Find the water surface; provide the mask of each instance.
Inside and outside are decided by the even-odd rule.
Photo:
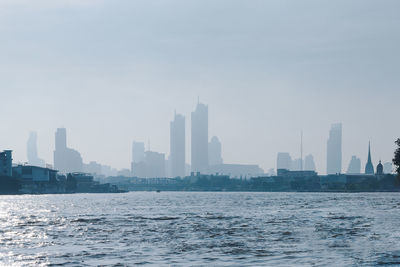
[[[44,266],[66,265],[75,266],[90,266],[103,265],[118,266],[139,264],[143,265],[210,266],[305,266],[340,266],[359,265],[368,266],[400,264],[400,194],[390,193],[352,194],[304,193],[250,193],[135,192],[124,194],[92,194],[21,196],[0,196],[0,265],[23,266],[27,265]]]

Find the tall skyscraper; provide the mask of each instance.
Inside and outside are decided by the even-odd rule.
[[[279,152],[277,156],[277,170],[282,169],[291,170],[292,160],[292,159],[289,153],[283,152]]]
[[[42,167],[45,167],[45,161],[41,159],[38,157],[37,146],[37,133],[35,132],[31,132],[29,138],[27,142],[27,155],[28,163],[31,165]]]
[[[371,155],[371,151],[370,144],[369,142],[368,156],[368,160],[365,168],[365,174],[374,174],[374,167],[372,163]]]
[[[343,124],[339,123],[337,124],[333,124],[330,131],[329,138],[327,142],[327,174],[334,174],[341,173],[342,167],[342,125]]]
[[[214,165],[218,165],[223,164],[222,153],[222,146],[218,138],[219,137],[213,136],[215,137],[212,137],[210,142],[208,146],[208,154],[209,164],[210,166]]]
[[[347,174],[360,174],[361,172],[361,161],[358,157],[354,156],[352,156],[352,158],[349,164],[348,171],[347,169]]]
[[[83,172],[83,163],[82,158],[79,152],[75,150],[71,149],[67,147],[67,137],[65,128],[59,128],[56,132],[55,137],[55,141],[54,162],[54,168],[62,173]]]
[[[170,124],[170,175],[173,177],[185,177],[185,163],[186,165],[185,156],[185,117],[176,113],[174,119]]]
[[[198,103],[195,111],[191,115],[191,160],[192,164],[191,165],[193,172],[208,172],[208,106]]]

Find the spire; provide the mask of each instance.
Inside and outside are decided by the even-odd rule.
[[[370,141],[369,143],[368,156],[368,160],[366,165],[365,172],[367,174],[374,174],[374,168],[372,163],[371,154],[371,150]]]
[[[372,162],[371,157],[371,151],[370,140],[369,142],[369,147],[368,158],[368,162]]]

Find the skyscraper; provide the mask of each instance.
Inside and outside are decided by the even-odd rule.
[[[342,167],[342,125],[343,124],[339,123],[337,124],[333,124],[331,127],[330,133],[329,134],[329,138],[327,142],[327,174],[334,174],[341,173]]]
[[[215,165],[223,164],[222,153],[222,147],[218,137],[214,136],[215,137],[212,137],[210,142],[208,146],[208,154],[209,164],[210,166]]]
[[[134,141],[132,145],[132,161],[133,163],[137,163],[144,162],[145,154],[145,144],[142,142],[136,142]]]
[[[55,169],[60,171],[61,173],[82,172],[83,170],[83,163],[82,158],[79,152],[75,150],[71,149],[67,147],[67,143],[66,128],[60,128],[56,130],[55,138],[55,142],[54,161],[54,165]]]
[[[347,169],[347,174],[360,174],[361,172],[361,161],[358,157],[354,156],[352,156],[352,158],[349,164],[348,171]]]
[[[185,117],[176,113],[174,119],[170,124],[170,169],[171,173],[170,173],[172,177],[185,177],[185,163],[186,165],[185,156]]]
[[[136,142],[134,141],[132,145],[132,155],[131,172],[133,176],[140,177],[146,177],[145,153],[145,144],[142,142]]]
[[[31,165],[42,167],[45,167],[45,161],[43,160],[38,157],[37,148],[37,133],[35,132],[31,132],[29,138],[27,142],[27,155],[28,163]]]
[[[365,174],[374,174],[374,167],[372,163],[371,157],[371,153],[370,142],[369,144],[368,155],[368,159],[365,169]]]
[[[198,103],[195,111],[191,115],[191,150],[192,172],[207,172],[208,168],[208,106]]]

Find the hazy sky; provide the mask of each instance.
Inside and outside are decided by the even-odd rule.
[[[318,172],[326,173],[326,143],[331,123],[343,122],[343,170],[347,169],[352,154],[361,157],[364,169],[369,139],[372,143],[373,163],[377,164],[379,159],[390,162],[394,148],[394,140],[400,136],[400,126],[398,122],[400,91],[400,1],[396,0],[334,0],[293,1],[277,0],[141,0],[0,0],[0,148],[13,149],[15,162],[26,161],[26,143],[31,130],[37,131],[39,155],[48,162],[53,163],[54,133],[58,127],[67,127],[69,146],[80,151],[85,162],[95,161],[121,168],[130,166],[132,140],[150,141],[152,150],[169,153],[169,122],[173,119],[174,109],[186,116],[188,160],[190,162],[190,113],[195,107],[199,95],[201,101],[209,105],[210,137],[217,135],[222,143],[224,161],[228,163],[252,163],[261,165],[264,169],[275,168],[277,152],[290,152],[295,158],[300,155],[300,130],[304,130],[304,154],[314,154]]]

